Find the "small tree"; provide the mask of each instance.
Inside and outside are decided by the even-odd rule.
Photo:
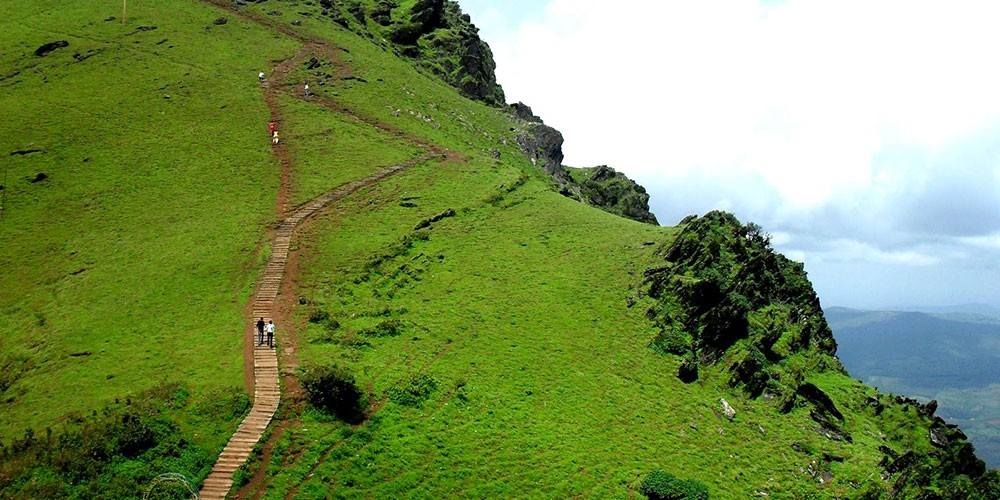
[[[350,423],[356,423],[363,420],[364,394],[357,384],[354,378],[347,369],[336,365],[325,365],[309,368],[301,378],[302,384],[307,393],[309,402],[316,408],[321,411],[334,414],[339,418]]]

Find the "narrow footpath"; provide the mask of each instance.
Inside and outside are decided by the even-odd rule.
[[[267,322],[275,319],[278,314],[278,299],[289,258],[290,248],[295,231],[305,220],[330,204],[411,166],[434,159],[450,158],[454,155],[448,150],[404,133],[376,120],[364,117],[321,96],[311,96],[307,100],[332,112],[347,114],[381,130],[403,137],[425,148],[428,153],[400,164],[384,168],[366,177],[332,189],[287,212],[285,208],[290,197],[291,160],[283,144],[274,145],[274,153],[279,161],[281,182],[277,199],[277,210],[280,220],[274,228],[271,244],[271,255],[258,282],[257,291],[249,308],[248,326],[244,335],[247,356],[252,351],[252,367],[247,359],[248,381],[251,368],[254,388],[253,406],[219,456],[200,492],[201,499],[225,499],[232,488],[234,472],[245,463],[273,419],[281,401],[281,386],[277,350],[256,344],[256,331],[252,325],[261,317]],[[280,125],[282,120],[277,97],[281,93],[306,100],[291,89],[283,88],[280,82],[310,53],[321,53],[335,60],[336,48],[320,41],[308,40],[298,53],[278,65],[262,87],[263,94],[271,114],[271,119]],[[280,325],[275,334],[275,346],[283,335],[289,334],[287,325]]]

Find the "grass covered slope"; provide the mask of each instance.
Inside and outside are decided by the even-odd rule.
[[[551,176],[521,155],[512,111],[470,100],[421,64],[401,57],[370,28],[389,5],[388,29],[441,2],[267,1],[245,5],[172,0],[140,7],[123,27],[97,7],[9,2],[26,20],[4,21],[10,33],[25,35],[20,52],[3,52],[2,110],[43,130],[45,148],[5,142],[16,155],[3,222],[1,319],[26,331],[2,347],[3,361],[17,370],[4,389],[5,446],[0,448],[2,497],[138,496],[156,473],[181,471],[197,484],[247,402],[232,390],[240,384],[243,310],[259,260],[253,253],[274,215],[281,169],[289,205],[432,150],[445,158],[414,165],[335,203],[306,225],[294,248],[293,291],[279,338],[281,357],[307,373],[335,364],[356,380],[365,418],[345,423],[290,395],[265,451],[241,473],[242,496],[326,498],[383,497],[636,497],[652,471],[667,472],[722,499],[764,494],[784,498],[901,497],[989,498],[997,483],[996,473],[985,473],[959,431],[934,420],[928,408],[883,397],[841,371],[815,296],[801,268],[772,253],[761,230],[717,213],[666,229],[617,217],[560,195]],[[44,97],[78,113],[47,121],[20,109],[21,102]],[[273,111],[279,115],[283,144],[276,159],[261,136]],[[66,37],[72,45],[35,59],[32,46]],[[254,73],[287,65],[262,94]],[[70,55],[77,43],[104,49],[91,57]],[[100,106],[107,100],[123,110],[120,119]],[[357,20],[338,24],[333,7]]]
[[[117,414],[127,397],[174,400],[133,409],[144,418],[170,406],[176,419],[171,424],[142,426],[157,438],[138,447],[106,447],[109,458],[124,450],[141,451],[170,434],[201,448],[186,464],[186,475],[205,473],[245,407],[242,342],[243,310],[256,271],[254,251],[274,213],[279,171],[265,136],[268,113],[256,79],[256,70],[295,50],[296,43],[249,22],[213,23],[223,13],[202,3],[188,1],[130,2],[127,22],[121,23],[121,3],[4,0],[0,5],[11,14],[0,21],[0,112],[8,126],[0,141],[5,173],[3,219],[0,223],[0,322],[5,326],[0,358],[3,373],[0,439],[13,448],[31,448],[26,428],[39,438],[54,430],[42,448],[54,453],[61,434],[78,435],[80,421],[96,412]],[[67,437],[66,449],[88,449],[110,438],[82,430],[85,443]],[[94,468],[67,459],[59,471],[77,475]],[[242,399],[234,411],[204,409],[231,398]],[[34,54],[39,47],[60,40],[69,44],[41,56]],[[4,485],[19,465],[17,459],[4,459]],[[96,494],[86,479],[76,478],[77,494]],[[114,430],[114,426],[91,422],[84,428]],[[46,497],[29,486],[20,494]],[[104,489],[106,495],[117,496],[122,490]]]
[[[287,423],[268,460],[250,467],[264,476],[247,491],[273,496],[557,496],[626,497],[637,493],[643,476],[659,468],[706,485],[713,496],[727,498],[765,493],[780,497],[842,497],[932,494],[986,499],[997,478],[984,472],[962,436],[935,422],[926,409],[887,398],[845,375],[832,355],[836,348],[802,268],[772,253],[760,228],[717,214],[689,223],[682,240],[692,243],[671,254],[677,230],[649,226],[610,216],[556,194],[551,178],[517,154],[511,129],[518,122],[506,112],[460,98],[452,89],[367,39],[311,16],[302,26],[344,48],[341,60],[361,79],[327,81],[319,92],[350,109],[462,154],[462,161],[419,165],[339,204],[305,231],[296,305],[297,353],[304,369],[335,364],[350,371],[367,394],[367,422],[355,428],[311,409]],[[664,315],[673,307],[692,307],[687,346],[678,356],[660,345]],[[647,279],[683,263],[691,267],[670,279],[713,284],[711,297],[689,294],[685,304],[678,289],[654,294]],[[676,376],[692,361],[698,365],[695,381]],[[702,316],[718,299],[727,306],[722,314]],[[939,449],[928,436],[932,429],[950,442]],[[738,410],[733,419],[726,418],[722,398]],[[694,338],[709,330],[715,336],[700,344]]]

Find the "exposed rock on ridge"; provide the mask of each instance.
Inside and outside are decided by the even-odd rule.
[[[495,63],[489,46],[479,36],[479,30],[463,12],[457,2],[448,0],[419,0],[408,10],[395,0],[379,0],[372,2],[360,2],[356,0],[319,0],[324,15],[345,28],[351,29],[376,41],[384,39],[391,41],[391,50],[413,60],[459,90],[465,96],[495,106],[504,106],[505,98],[502,87],[496,82]]]
[[[646,271],[647,295],[655,300],[646,315],[660,331],[649,345],[666,356],[681,356],[677,376],[686,383],[698,382],[700,371],[728,376],[728,386],[774,406],[779,412],[805,414],[813,422],[809,429],[848,450],[857,445],[852,433],[861,436],[879,427],[882,439],[905,451],[899,452],[884,444],[877,449],[883,454],[881,483],[853,498],[1000,498],[1000,471],[987,471],[963,432],[934,415],[937,402],[922,403],[898,396],[885,403],[858,383],[850,388],[835,380],[850,380],[835,356],[837,346],[802,266],[772,251],[768,235],[756,224],[742,224],[731,214],[713,211],[703,217],[688,217],[681,222],[682,232],[658,251],[665,265]],[[808,473],[824,484],[834,478],[828,464],[845,461],[843,457],[821,454],[797,443],[791,447],[811,460]]]
[[[649,196],[644,188],[623,174],[616,171],[605,165],[586,169],[573,169],[580,174],[576,176],[562,164],[564,157],[562,150],[563,136],[559,131],[545,124],[541,118],[534,114],[531,108],[523,103],[519,102],[509,106],[510,114],[521,122],[522,128],[517,131],[517,142],[523,152],[535,165],[539,166],[552,176],[561,194],[623,217],[642,222],[653,224],[658,223],[655,217],[649,210]]]

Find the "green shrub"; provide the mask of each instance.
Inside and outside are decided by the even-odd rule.
[[[308,401],[318,410],[336,415],[340,419],[350,423],[357,423],[363,420],[364,400],[364,394],[357,384],[352,374],[345,368],[335,365],[329,366],[325,365],[309,368],[300,379],[307,393]]]
[[[680,329],[669,326],[662,329],[653,340],[650,345],[654,350],[663,354],[685,355],[691,352],[692,346],[692,340],[690,335]]]
[[[640,486],[640,493],[644,494],[649,500],[707,500],[709,496],[707,487],[701,481],[680,479],[670,473],[660,470],[655,470],[647,475],[643,480]]]
[[[196,473],[211,463],[214,453],[195,444],[171,411],[180,408],[193,413],[193,408],[186,406],[186,388],[174,384],[165,384],[106,406],[87,415],[70,415],[54,430],[47,427],[43,433],[27,428],[22,437],[12,439],[8,445],[0,445],[0,463],[4,472],[0,475],[0,498],[140,498],[156,474],[166,469]],[[202,409],[211,406],[199,399],[191,404]],[[235,420],[234,415],[219,416],[218,420]],[[153,498],[165,498],[158,493]]]
[[[329,312],[321,309],[314,309],[310,314],[308,319],[310,323],[318,324],[326,322],[330,318]]]
[[[430,394],[436,390],[438,384],[436,380],[428,375],[421,374],[414,377],[403,387],[394,387],[389,389],[388,394],[389,399],[399,404],[407,406],[417,406],[429,397]]]
[[[402,332],[404,325],[402,321],[398,319],[388,319],[373,327],[361,329],[357,334],[378,338],[399,336]]]

